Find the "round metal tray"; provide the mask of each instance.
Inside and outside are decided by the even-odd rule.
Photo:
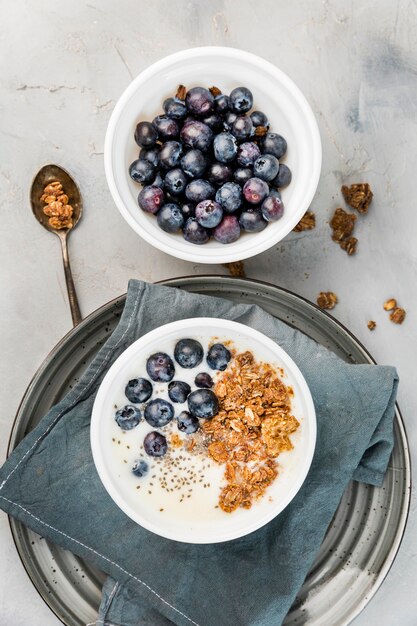
[[[297,598],[284,623],[288,626],[343,626],[350,623],[374,595],[392,565],[403,535],[408,512],[410,492],[410,462],[404,425],[397,407],[395,422],[395,445],[383,487],[379,489],[352,481],[345,492],[316,559]],[[68,626],[82,626],[94,620],[99,605],[104,574],[94,569],[77,557],[40,537],[10,517],[10,524],[19,555],[34,585],[55,614]],[[45,360],[27,389],[14,422],[9,445],[9,453],[41,418],[74,384],[117,324],[126,298],[122,296],[98,309],[65,336]],[[303,332],[336,353],[346,361],[354,363],[372,363],[373,359],[351,333],[334,319],[301,297],[275,286],[253,280],[219,276],[200,276],[167,280],[163,284],[193,292],[222,297],[245,303],[256,303],[271,314]]]

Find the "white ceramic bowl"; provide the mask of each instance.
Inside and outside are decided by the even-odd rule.
[[[286,236],[298,222],[310,205],[318,184],[321,167],[321,144],[317,123],[310,107],[302,93],[289,77],[272,64],[257,56],[241,50],[224,47],[201,47],[178,52],[155,63],[142,72],[128,87],[118,101],[109,121],[105,143],[105,168],[108,185],[117,207],[130,226],[147,242],[172,256],[198,263],[224,263],[248,258],[269,249]],[[235,86],[246,85],[254,94],[254,108],[266,112],[271,124],[271,130],[283,135],[288,143],[287,157],[283,160],[293,172],[292,183],[282,191],[285,210],[282,218],[257,234],[244,234],[234,243],[225,245],[212,240],[203,246],[186,242],[181,235],[167,234],[159,228],[155,217],[140,210],[136,201],[140,186],[131,180],[128,171],[130,163],[138,157],[138,149],[133,136],[136,125],[139,121],[152,119],[161,112],[164,99],[175,94],[178,84],[183,84],[189,88],[197,85],[208,86],[215,85],[228,94]]]
[[[286,507],[299,490],[309,470],[315,448],[316,434],[316,420],[313,402],[307,385],[298,367],[281,347],[261,333],[241,324],[216,318],[194,318],[168,324],[146,334],[130,346],[114,363],[101,383],[93,408],[91,424],[91,444],[94,461],[99,475],[106,489],[116,504],[132,519],[145,528],[163,537],[189,543],[214,543],[234,539],[252,532],[270,521]],[[132,480],[141,482],[131,474],[131,463],[142,440],[148,430],[153,430],[144,420],[135,428],[124,434],[115,423],[114,416],[115,407],[128,403],[123,391],[127,381],[137,376],[146,375],[146,370],[142,374],[148,356],[157,351],[165,351],[172,355],[175,343],[182,337],[193,337],[202,341],[217,337],[219,341],[231,339],[238,349],[250,349],[260,359],[284,369],[283,382],[293,387],[292,411],[300,423],[300,428],[290,437],[295,447],[292,451],[280,454],[278,458],[279,474],[264,496],[249,509],[239,509],[228,515],[213,507],[217,503],[218,491],[214,489],[210,495],[214,500],[209,519],[191,499],[188,504],[192,507],[184,520],[168,513],[168,507],[162,515],[158,506],[164,507],[166,496],[161,491],[159,504],[150,506],[146,498],[141,501],[140,494]],[[208,367],[203,363],[193,370],[183,370],[176,364],[176,379],[181,379],[185,372],[192,372],[192,376]],[[213,469],[223,475],[224,467],[217,466]],[[154,383],[154,395],[162,392]],[[176,405],[176,413],[183,409]],[[114,445],[119,439],[121,446]],[[129,453],[134,455],[127,461]]]

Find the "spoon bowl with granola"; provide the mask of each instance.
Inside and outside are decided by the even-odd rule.
[[[68,255],[67,240],[68,235],[76,226],[82,216],[82,198],[78,187],[71,175],[64,169],[54,164],[48,164],[41,168],[33,180],[30,192],[30,199],[33,214],[39,223],[47,230],[55,234],[59,237],[61,244],[65,275],[70,306],[74,326],[78,324],[82,319],[74,284]]]
[[[107,491],[119,507],[136,522],[152,532],[171,539],[191,543],[216,543],[243,536],[261,527],[281,512],[295,496],[307,475],[315,448],[316,422],[313,402],[307,385],[298,367],[280,346],[261,333],[240,323],[214,318],[193,318],[172,323],[153,330],[136,341],[116,360],[103,380],[95,401],[91,423],[91,445],[96,468]]]

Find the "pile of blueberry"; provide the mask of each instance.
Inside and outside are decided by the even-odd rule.
[[[129,381],[125,389],[125,395],[131,403],[116,411],[115,419],[119,427],[124,430],[132,430],[142,421],[142,412],[145,420],[154,428],[162,428],[173,420],[175,414],[174,403],[182,404],[186,402],[188,410],[182,410],[176,418],[178,429],[187,435],[198,431],[200,418],[210,419],[219,412],[218,398],[212,390],[214,383],[209,373],[201,371],[195,375],[194,383],[197,389],[193,391],[188,383],[180,380],[173,380],[175,375],[175,365],[173,360],[167,353],[157,352],[147,358],[146,369],[150,380],[145,378],[136,378]],[[185,369],[195,368],[203,362],[204,352],[201,343],[194,339],[184,338],[175,343],[174,358],[179,366]],[[206,356],[208,366],[213,370],[222,371],[226,369],[231,358],[231,353],[222,343],[215,343],[209,349]],[[145,452],[151,457],[160,457],[166,454],[168,447],[166,436],[157,431],[152,431],[145,436],[143,444]],[[151,399],[153,392],[153,385],[151,381],[158,383],[167,383],[170,402],[161,398]],[[133,473],[142,477],[147,471],[147,462],[140,460],[134,464]],[[143,405],[142,410],[138,405]]]
[[[282,218],[284,207],[279,189],[291,182],[291,170],[280,161],[287,151],[287,141],[280,135],[269,131],[269,121],[262,111],[250,111],[253,105],[253,94],[245,87],[237,87],[228,95],[222,94],[218,88],[193,87],[187,91],[184,86],[180,86],[175,97],[167,98],[163,104],[164,114],[156,116],[152,122],[143,121],[136,125],[135,140],[141,149],[138,158],[130,165],[129,172],[132,179],[143,185],[138,197],[139,206],[145,212],[155,214],[160,228],[169,233],[182,232],[185,241],[196,244],[206,244],[211,237],[223,244],[232,243],[240,237],[242,231],[252,233],[260,232],[271,222]]]

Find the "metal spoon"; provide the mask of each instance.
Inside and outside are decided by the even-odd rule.
[[[34,216],[45,229],[55,234],[59,237],[61,244],[66,283],[72,318],[74,326],[80,323],[82,319],[71,271],[68,253],[67,242],[67,237],[74,228],[80,219],[82,214],[82,199],[79,189],[70,174],[62,168],[53,164],[48,164],[41,168],[35,177],[32,183],[30,194],[31,205]],[[43,210],[45,203],[40,199],[44,191],[45,186],[54,181],[61,182],[66,195],[69,197],[69,203],[73,207],[72,228],[56,229],[50,226],[48,216],[44,214]]]

